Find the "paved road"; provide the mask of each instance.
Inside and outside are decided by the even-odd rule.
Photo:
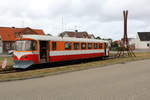
[[[57,75],[41,78],[20,81],[8,82],[4,82],[0,83],[0,100],[149,100],[150,98],[150,60],[146,60],[144,61],[140,61],[122,64],[113,65],[105,67],[100,68],[96,68],[87,70],[68,73]]]
[[[133,51],[135,52],[150,52],[150,48],[148,49],[137,49]]]

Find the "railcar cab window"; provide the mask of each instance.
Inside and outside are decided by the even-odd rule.
[[[56,50],[57,48],[57,43],[56,42],[52,42],[52,50]]]
[[[97,49],[98,48],[98,44],[96,43],[94,43],[94,49]]]
[[[65,49],[67,50],[71,50],[72,44],[71,42],[66,42],[65,45]]]
[[[92,43],[88,43],[88,49],[92,49]]]
[[[74,48],[75,50],[79,49],[79,43],[74,43]]]
[[[81,49],[86,49],[86,43],[81,43]]]
[[[16,51],[31,51],[36,50],[37,43],[35,42],[37,41],[31,40],[19,40],[15,42],[15,47]]]

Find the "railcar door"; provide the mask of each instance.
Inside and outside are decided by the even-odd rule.
[[[40,41],[40,63],[45,63],[49,61],[49,41]]]
[[[109,55],[107,53],[107,43],[104,43],[104,48],[105,56]]]

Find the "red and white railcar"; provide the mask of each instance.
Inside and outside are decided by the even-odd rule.
[[[50,63],[57,62],[67,61],[74,60],[83,59],[99,57],[109,56],[109,50],[108,46],[109,42],[104,40],[91,39],[75,38],[63,37],[65,38],[59,37],[48,36],[36,35],[23,35],[23,37],[16,40],[16,47],[14,53],[14,68],[21,68],[25,69],[34,64],[48,63],[49,61]]]

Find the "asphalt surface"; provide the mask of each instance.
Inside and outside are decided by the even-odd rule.
[[[144,61],[139,61],[127,63],[113,65],[105,67],[89,69],[90,70],[85,70],[67,73],[41,78],[32,79],[19,81],[8,82],[4,82],[0,83],[0,100],[149,100],[150,98],[150,60],[142,60]]]

